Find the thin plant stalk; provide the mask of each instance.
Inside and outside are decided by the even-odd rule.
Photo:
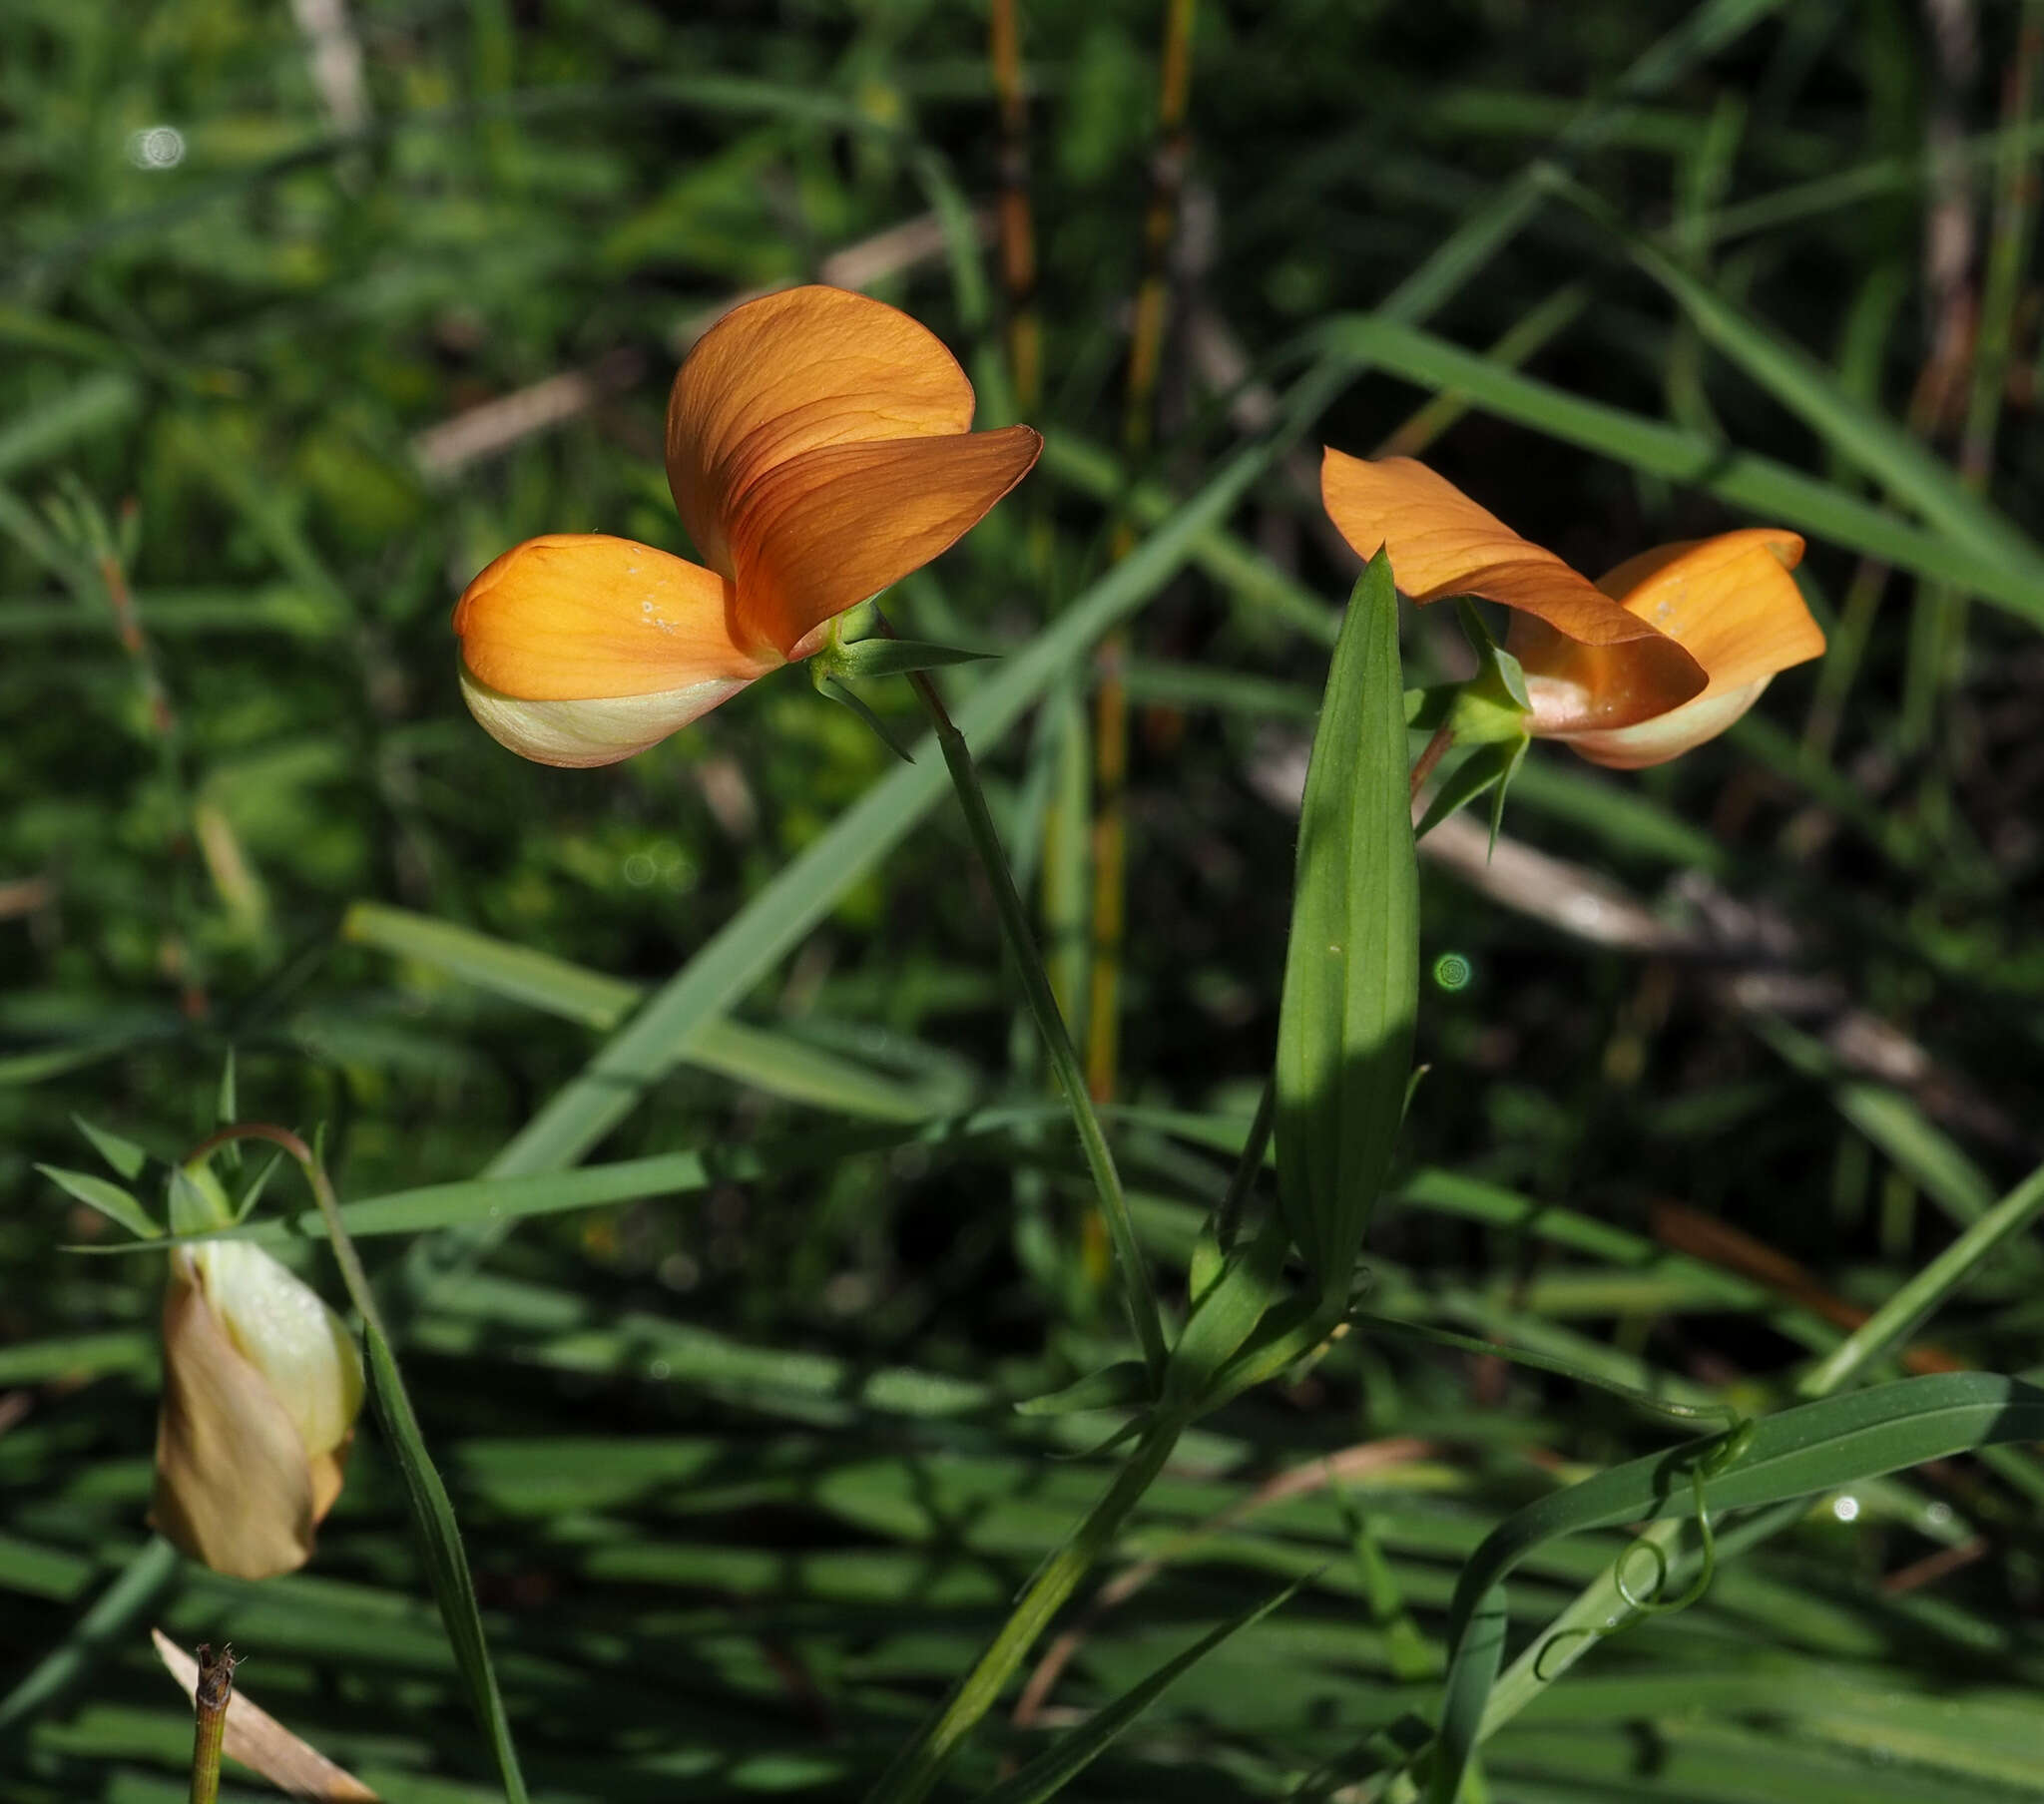
[[[1090,842],[1093,871],[1092,950],[1087,983],[1087,1078],[1095,1101],[1112,1101],[1117,1087],[1119,1052],[1119,991],[1126,922],[1126,788],[1128,761],[1127,629],[1119,629],[1102,641],[1095,658],[1094,808]],[[1143,229],[1143,266],[1135,306],[1121,438],[1126,466],[1137,470],[1151,447],[1167,315],[1169,252],[1176,228],[1189,149],[1187,124],[1195,0],[1169,0],[1160,75],[1159,133]],[[1135,544],[1134,527],[1124,518],[1115,528],[1110,555],[1118,562]]]
[[[1088,1572],[1111,1547],[1127,1517],[1162,1471],[1182,1432],[1183,1423],[1166,1416],[1151,1425],[1117,1478],[1072,1536],[1038,1572],[992,1641],[933,1718],[892,1763],[868,1795],[867,1804],[919,1804],[933,1788],[963,1738],[996,1703],[1004,1687]]]
[[[997,916],[1041,1035],[1054,1076],[1066,1095],[1121,1272],[1131,1318],[1151,1374],[1160,1380],[1168,1353],[1155,1293],[1139,1246],[1119,1172],[1029,925],[1027,912],[1017,891],[969,749],[926,673],[910,673],[910,682],[932,723],[976,852],[993,893]]]

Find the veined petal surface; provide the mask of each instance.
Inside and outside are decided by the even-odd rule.
[[[636,541],[602,535],[558,534],[528,540],[499,557],[472,581],[452,617],[465,671],[489,691],[526,700],[570,700],[658,694],[709,682],[744,683],[781,662],[769,649],[741,646],[733,586],[717,573]]]
[[[775,466],[819,447],[966,433],[973,414],[974,392],[961,367],[932,332],[890,305],[847,290],[810,285],[771,294],[734,308],[698,341],[675,378],[667,420],[667,468],[676,505],[701,558],[725,576],[738,575],[729,537],[731,523],[749,485]]]
[[[1789,572],[1801,561],[1802,538],[1780,528],[1738,530],[1706,540],[1665,545],[1627,561],[1605,576],[1598,585],[1631,613],[1677,641],[1699,661],[1709,676],[1708,697],[1746,688],[1784,669],[1822,655],[1825,641]]]
[[[766,471],[749,486],[730,525],[742,632],[753,642],[768,644],[790,659],[807,651],[803,640],[832,617],[932,560],[972,528],[1034,465],[1043,441],[1031,427],[1015,426],[996,431],[818,447]]]

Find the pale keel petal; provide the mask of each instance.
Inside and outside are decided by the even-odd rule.
[[[479,681],[464,669],[461,674],[462,696],[477,721],[503,746],[531,760],[560,767],[587,768],[621,761],[653,746],[745,688],[756,677],[707,679],[670,690],[642,695],[574,700],[525,700],[505,694]]]

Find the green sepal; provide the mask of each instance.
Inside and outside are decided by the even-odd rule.
[[[1276,1133],[1280,1208],[1313,1280],[1309,1311],[1326,1298],[1344,1299],[1366,1223],[1389,1170],[1410,1073],[1418,987],[1418,902],[1395,592],[1389,560],[1380,552],[1355,586],[1330,667],[1301,806],[1295,890],[1283,979],[1278,1041]]]
[[[1456,744],[1480,744],[1524,737],[1527,717],[1533,710],[1520,661],[1496,643],[1472,601],[1465,597],[1456,601],[1458,622],[1479,663],[1476,674],[1458,687],[1450,715]]]
[[[179,1235],[204,1234],[233,1225],[237,1215],[224,1185],[208,1164],[204,1161],[172,1167],[168,1187],[168,1208],[172,1232]]]
[[[1135,1407],[1150,1401],[1149,1371],[1144,1363],[1139,1361],[1120,1361],[1055,1392],[1021,1401],[1013,1406],[1017,1414],[1030,1417],[1058,1416],[1102,1409]]]
[[[138,1178],[149,1161],[149,1155],[145,1147],[98,1127],[75,1113],[72,1118],[75,1127],[87,1137],[106,1164],[122,1178],[131,1182]]]
[[[932,643],[877,638],[831,647],[816,656],[825,662],[825,674],[833,676],[865,679],[895,676],[993,658],[995,654],[948,647]]]
[[[895,737],[891,730],[862,698],[818,665],[812,671],[812,680],[819,693],[845,707],[864,723],[886,747],[905,763],[914,763],[913,755]]]
[[[35,1168],[77,1200],[85,1203],[141,1239],[159,1238],[164,1230],[135,1196],[125,1189],[97,1176],[39,1162]]]
[[[1530,738],[1521,730],[1516,737],[1478,744],[1444,780],[1415,831],[1415,839],[1422,838],[1439,823],[1488,791],[1495,791],[1491,812],[1491,844],[1493,848],[1500,827],[1506,790],[1525,757]]]

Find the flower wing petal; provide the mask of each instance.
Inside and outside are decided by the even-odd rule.
[[[530,539],[499,557],[474,579],[456,606],[453,619],[467,673],[488,689],[525,700],[571,700],[656,694],[707,682],[748,681],[779,664],[774,654],[739,644],[732,586],[716,573],[638,542],[604,535],[562,535]]]
[[[1627,561],[1602,579],[1598,586],[1632,613],[1678,642],[1697,659],[1709,676],[1708,697],[1745,689],[1782,670],[1823,654],[1825,641],[1789,572],[1801,561],[1803,540],[1782,529],[1747,529],[1704,540],[1666,545]]]
[[[241,1355],[206,1301],[188,1258],[176,1256],[164,1311],[165,1364],[151,1517],[155,1527],[185,1553],[230,1578],[257,1578],[295,1570],[309,1558],[313,1537],[313,1486],[305,1445],[285,1409],[256,1369]]]
[[[671,393],[667,426],[667,468],[676,505],[701,558],[728,577],[738,574],[729,541],[730,523],[748,486],[775,465],[822,446],[964,433],[970,427],[975,397],[965,373],[936,336],[902,312],[870,297],[831,287],[802,285],[735,307],[700,339],[679,370]]]
[[[813,649],[802,642],[828,620],[938,556],[978,522],[1033,467],[1042,438],[1027,426],[994,431],[819,447],[773,467],[749,486],[731,523],[742,631],[791,658]]]

